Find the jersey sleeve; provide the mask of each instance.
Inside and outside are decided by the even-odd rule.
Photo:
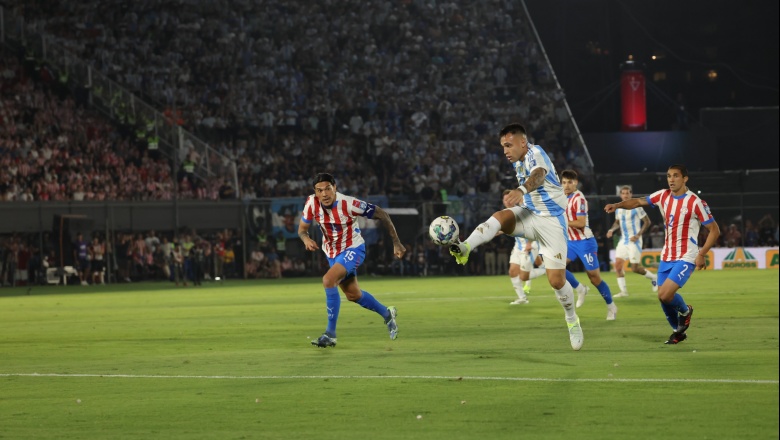
[[[711,213],[710,209],[705,201],[697,197],[697,201],[694,206],[694,211],[696,215],[700,221],[702,225],[706,225],[714,221],[714,217]]]
[[[361,216],[372,220],[376,210],[376,205],[354,198],[350,197],[348,201],[350,213],[356,216]]]
[[[657,206],[661,201],[662,197],[666,190],[659,190],[647,196],[646,199],[649,205],[652,206]]]
[[[577,200],[577,204],[576,217],[585,216],[588,214],[588,207],[587,200],[580,194],[578,194]]]
[[[648,216],[645,210],[641,207],[639,207],[638,209],[637,207],[638,217],[640,220]]]
[[[529,144],[529,148],[526,159],[529,175],[537,168],[541,168],[545,170],[545,173],[549,172],[549,169],[547,165],[546,154],[540,147],[533,145]]]
[[[308,197],[302,212],[301,219],[304,223],[310,224],[314,217],[314,204],[315,196],[312,195]]]

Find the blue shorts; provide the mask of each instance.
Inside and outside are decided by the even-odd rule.
[[[668,262],[661,261],[659,267],[657,275],[658,276],[657,285],[661,287],[667,278],[671,279],[674,282],[681,288],[689,279],[695,268],[695,264],[679,260],[680,261]]]
[[[596,239],[594,237],[584,240],[568,240],[568,250],[567,259],[572,260],[579,258],[584,265],[586,270],[590,271],[599,269],[599,264],[597,252],[598,250],[598,245]]]
[[[364,243],[358,246],[353,248],[349,248],[339,254],[334,258],[328,258],[328,260],[330,267],[337,263],[345,267],[347,271],[347,273],[344,279],[348,279],[357,275],[357,270],[361,263],[364,261],[366,252]]]

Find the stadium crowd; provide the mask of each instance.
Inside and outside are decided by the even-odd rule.
[[[302,196],[308,192],[308,177],[318,170],[338,170],[344,192],[434,197],[443,189],[452,194],[487,191],[497,187],[501,176],[495,170],[495,130],[510,117],[525,121],[535,141],[545,146],[561,167],[578,169],[584,177],[592,174],[581,147],[574,142],[573,127],[560,90],[522,12],[513,2],[493,1],[486,5],[469,2],[330,2],[272,1],[257,5],[242,1],[174,2],[160,0],[143,2],[94,1],[82,3],[64,2],[42,8],[38,1],[18,2],[17,12],[23,14],[29,32],[45,32],[53,43],[69,48],[71,54],[164,109],[174,106],[182,112],[182,122],[238,164],[240,191],[247,197]]]
[[[56,2],[7,0],[9,11],[23,16],[27,35],[46,34],[49,44],[65,47],[72,61],[84,62],[163,111],[178,110],[182,124],[237,163],[239,189],[226,180],[200,181],[165,157],[150,153],[147,142],[139,142],[129,121],[109,120],[66,91],[31,44],[22,55],[2,51],[0,65],[0,201],[91,200],[165,200],[173,198],[221,199],[237,193],[243,198],[304,197],[311,193],[310,177],[324,169],[338,174],[340,192],[364,197],[369,194],[433,201],[449,194],[499,193],[511,168],[496,169],[501,159],[494,133],[510,119],[525,122],[532,141],[544,146],[559,169],[577,169],[585,194],[596,190],[587,157],[579,143],[561,91],[520,6],[509,0],[470,1],[306,1],[177,0]],[[248,262],[238,261],[233,271],[260,277],[309,272],[311,268],[282,254],[277,244],[253,242],[247,250]],[[176,279],[176,266],[156,249],[148,255],[137,246],[138,254],[110,250],[120,280],[161,276]],[[398,263],[381,250],[375,270],[416,275],[445,260],[426,241]],[[722,245],[776,245],[777,224],[764,218],[754,226],[749,220],[735,229],[723,227]],[[2,283],[8,283],[11,270],[38,241],[15,236],[1,238]],[[216,237],[201,237],[206,268],[215,267]],[[480,250],[488,261],[505,250],[498,245]],[[472,271],[483,274],[493,271],[480,255]],[[644,243],[656,247],[661,230],[651,230]],[[139,241],[124,236],[115,239],[116,246]],[[169,244],[183,239],[177,234],[167,234]],[[197,277],[191,269],[183,270],[192,282]],[[30,264],[43,266],[43,262],[29,257]]]

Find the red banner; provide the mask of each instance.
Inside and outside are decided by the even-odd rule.
[[[622,131],[645,131],[647,128],[645,75],[641,70],[624,70],[621,75],[621,89]]]

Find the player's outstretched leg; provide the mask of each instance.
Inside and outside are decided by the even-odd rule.
[[[495,216],[490,218],[475,228],[475,229],[464,242],[457,243],[450,246],[450,254],[454,256],[458,264],[465,265],[468,259],[468,256],[471,250],[479,246],[492,240],[501,229],[501,223]]]
[[[464,266],[467,262],[471,248],[469,244],[465,242],[460,243],[452,244],[449,249],[449,253],[456,259],[456,263]]]

